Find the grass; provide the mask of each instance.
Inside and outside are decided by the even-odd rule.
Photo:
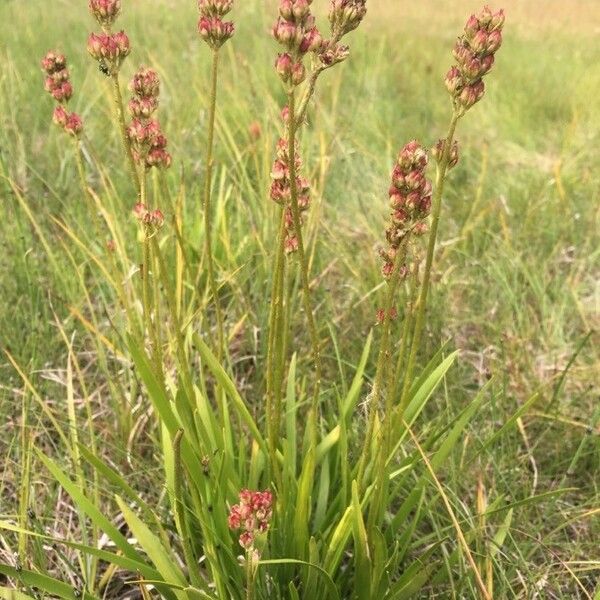
[[[600,42],[593,28],[598,9],[592,2],[577,0],[577,26],[557,13],[557,3],[550,1],[540,17],[514,0],[505,3],[508,15],[505,41],[482,104],[475,107],[457,134],[464,152],[445,192],[439,255],[428,313],[428,357],[449,339],[445,352],[460,349],[460,358],[427,410],[424,432],[450,424],[490,377],[489,396],[443,469],[442,486],[461,522],[475,523],[485,502],[515,503],[505,540],[497,552],[496,598],[598,598],[600,575],[600,423],[598,377],[599,174],[600,122]],[[86,377],[96,433],[92,435],[106,462],[126,469],[149,503],[160,505],[162,491],[151,486],[159,467],[152,418],[142,402],[132,399],[130,422],[114,427],[119,405],[106,373],[113,373],[116,388],[138,385],[125,360],[103,357],[72,309],[91,319],[93,306],[103,332],[120,318],[90,262],[52,220],[59,216],[100,254],[106,240],[88,238],[92,216],[79,190],[70,147],[50,123],[51,103],[44,93],[37,59],[56,45],[70,57],[76,93],[73,105],[83,116],[97,153],[116,166],[121,164],[119,140],[110,125],[110,90],[85,51],[85,37],[93,25],[83,3],[62,1],[54,7],[32,0],[26,4],[8,1],[0,6],[0,61],[0,189],[4,218],[0,220],[1,266],[0,340],[61,422],[74,361],[68,360],[64,336]],[[302,140],[304,160],[316,189],[308,228],[310,247],[319,239],[312,267],[318,315],[330,315],[324,358],[328,373],[340,372],[339,386],[347,386],[355,367],[336,357],[358,357],[383,296],[374,244],[383,238],[388,175],[398,147],[414,137],[433,144],[450,117],[443,81],[455,35],[466,13],[478,7],[469,1],[442,11],[430,0],[414,8],[373,0],[365,27],[352,36],[352,58],[339,69],[325,75]],[[282,91],[272,66],[276,46],[266,33],[275,12],[260,2],[247,2],[234,10],[238,33],[224,55],[217,120],[216,205],[216,253],[229,326],[234,332],[234,373],[253,410],[258,411],[257,372],[267,318],[268,259],[276,240],[277,209],[266,195]],[[195,34],[195,3],[128,2],[122,22],[135,44],[125,69],[128,76],[142,62],[156,67],[163,81],[161,117],[175,160],[168,177],[170,191],[185,198],[186,232],[199,259],[202,247],[201,204],[204,134],[207,117],[210,57]],[[9,362],[0,363],[0,418],[7,433],[1,436],[0,519],[11,518],[19,511],[19,483],[25,465],[21,433],[23,405],[33,441],[51,455],[60,455],[59,442],[44,412]],[[32,457],[35,513],[46,529],[64,536],[79,532],[78,518]],[[423,548],[439,539],[447,554],[449,530],[444,509],[436,506],[416,535]],[[135,227],[129,214],[134,197],[123,168],[109,174],[120,196],[114,198],[133,240]],[[458,565],[446,585],[428,589],[422,597],[477,597],[472,583],[459,583],[466,566]],[[309,340],[300,320],[291,337],[293,350],[306,357]],[[481,447],[534,393],[538,394],[506,433]],[[1,562],[12,562],[13,541],[0,537]],[[75,412],[81,417],[86,409],[80,387],[74,387]],[[258,121],[262,136],[254,140],[249,129]],[[65,578],[76,578],[65,560]]]

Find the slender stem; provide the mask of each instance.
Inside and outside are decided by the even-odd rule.
[[[185,559],[192,583],[196,586],[201,586],[201,580],[197,571],[198,566],[198,562],[193,550],[183,499],[183,469],[181,459],[181,443],[184,431],[180,428],[174,436],[172,444],[173,450],[174,474],[173,483],[174,515],[176,524],[181,540]]]
[[[401,379],[401,374],[408,348],[408,342],[410,338],[410,332],[414,324],[414,312],[413,308],[418,290],[418,283],[419,277],[418,266],[416,266],[410,286],[408,302],[405,312],[400,349],[398,355],[395,370],[390,372],[391,379],[388,384],[388,389],[391,390],[390,399],[391,402],[396,399],[399,391],[399,386]],[[401,403],[398,409],[402,416],[405,408]]]
[[[376,417],[380,407],[382,381],[389,359],[389,353],[391,322],[390,315],[399,282],[399,273],[406,257],[409,234],[407,234],[398,249],[392,274],[388,283],[384,310],[383,331],[379,351],[375,377],[372,390],[370,395],[369,418],[364,444],[359,463],[357,478],[357,484],[361,486],[370,453],[375,427]]]
[[[296,122],[299,126],[303,123],[309,103],[314,94],[317,80],[321,73],[333,65],[318,64],[312,71],[304,94],[301,100],[296,117]],[[341,30],[334,33],[329,43],[333,48],[340,40],[342,36]]]
[[[419,297],[414,330],[409,357],[405,374],[401,402],[401,406],[406,404],[411,386],[415,365],[425,321],[425,311],[430,283],[431,271],[433,261],[440,215],[443,191],[455,130],[460,114],[456,109],[453,114],[445,141],[443,153],[437,169],[435,188],[433,198],[432,221],[427,251],[424,275]]]
[[[217,323],[218,349],[217,357],[221,360],[225,351],[225,341],[223,321],[216,280],[212,244],[212,230],[211,197],[214,137],[217,93],[219,50],[213,50],[213,59],[212,63],[210,97],[206,159],[206,169],[204,187],[204,199],[203,204],[205,236],[205,251],[207,259],[209,285],[214,304]]]
[[[254,586],[253,567],[251,557],[251,552],[249,549],[246,553],[246,600],[253,600],[254,594]]]
[[[275,259],[270,311],[267,354],[267,396],[266,401],[267,415],[268,441],[272,476],[279,487],[280,481],[280,470],[276,455],[280,427],[278,415],[277,404],[281,402],[281,390],[282,384],[277,366],[281,358],[277,349],[281,346],[282,330],[283,296],[282,292],[285,267],[284,245],[285,241],[285,214],[282,212]]]
[[[111,76],[113,84],[113,96],[117,120],[120,131],[123,147],[129,166],[131,177],[138,194],[141,194],[141,186],[140,177],[134,160],[130,142],[128,135],[125,121],[123,100],[120,88],[118,72]]]
[[[302,232],[302,225],[298,197],[296,166],[296,128],[295,107],[295,93],[293,89],[288,94],[289,111],[288,130],[288,151],[291,205],[292,219],[297,240],[304,308],[308,322],[315,370],[315,376],[309,424],[312,444],[316,446],[317,434],[317,425],[318,405],[321,381],[322,368],[321,364],[320,347],[317,329],[313,313],[312,302],[308,273],[308,267]]]

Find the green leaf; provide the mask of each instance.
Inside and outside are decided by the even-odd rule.
[[[218,382],[224,389],[232,401],[237,412],[240,418],[246,425],[264,453],[268,455],[268,449],[266,443],[255,422],[234,384],[210,349],[198,334],[193,334],[194,341],[202,359]]]
[[[139,544],[141,546],[165,581],[173,581],[178,584],[188,587],[188,583],[184,575],[178,567],[174,557],[165,549],[160,540],[147,526],[127,505],[119,496],[116,496],[117,503],[128,525]],[[185,594],[175,593],[181,600],[185,600]]]
[[[366,529],[363,519],[361,506],[358,494],[358,488],[355,479],[352,483],[352,502],[353,512],[352,527],[353,531],[355,555],[354,557],[355,583],[354,590],[359,600],[370,600],[371,596],[371,585],[372,581],[371,564],[371,560]]]
[[[259,561],[258,565],[278,565],[293,564],[302,565],[318,571],[322,575],[322,579],[326,586],[329,597],[337,600],[341,600],[337,589],[333,581],[327,572],[321,567],[315,564],[297,559],[273,559],[269,560]]]
[[[0,564],[0,574],[10,577],[31,587],[42,590],[50,595],[67,600],[82,600],[82,596],[80,595],[80,591],[63,582],[48,576],[32,571],[24,569],[17,569],[8,565]],[[99,599],[95,596],[86,590],[85,596],[85,600],[97,600]]]
[[[72,498],[76,505],[82,509],[100,530],[104,531],[115,544],[123,553],[127,557],[139,562],[144,562],[140,556],[121,533],[118,529],[104,514],[100,508],[95,506],[85,495],[83,491],[60,469],[53,460],[46,456],[39,450],[35,449],[38,457],[44,464],[58,482]]]

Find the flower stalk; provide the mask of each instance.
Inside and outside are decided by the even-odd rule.
[[[219,58],[219,51],[218,48],[212,50],[212,59],[208,124],[206,159],[206,168],[204,186],[203,205],[205,254],[207,259],[207,266],[209,285],[214,305],[217,324],[217,355],[220,361],[225,354],[226,348],[224,326],[215,271],[215,265],[212,242],[212,229],[213,228],[211,198],[214,140],[217,94]]]

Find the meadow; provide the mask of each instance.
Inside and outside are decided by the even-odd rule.
[[[600,258],[600,3],[505,0],[504,38],[482,99],[459,124],[460,161],[447,178],[413,398],[427,397],[400,439],[389,477],[396,498],[379,517],[386,537],[386,595],[358,589],[377,571],[379,532],[360,551],[364,528],[374,531],[356,475],[344,456],[357,457],[369,420],[369,389],[375,378],[382,327],[375,316],[386,295],[377,247],[385,242],[389,177],[400,148],[415,137],[429,148],[446,132],[452,109],[444,84],[454,42],[478,2],[368,0],[365,21],[348,36],[350,58],[321,76],[298,143],[313,195],[304,230],[322,365],[320,445],[313,447],[305,428],[313,382],[311,342],[299,270],[286,277],[286,332],[280,349],[285,374],[283,465],[293,456],[294,470],[282,484],[294,534],[274,544],[255,578],[256,598],[328,598],[329,581],[341,598],[485,598],[475,573],[481,576],[490,598],[600,598],[600,353],[598,349]],[[110,84],[86,51],[87,36],[96,26],[84,1],[5,0],[0,6],[0,291],[0,598],[241,598],[244,572],[215,584],[208,574],[194,575],[189,558],[237,567],[235,536],[228,541],[231,557],[216,560],[200,541],[207,539],[205,506],[185,454],[196,446],[175,431],[199,426],[183,406],[185,393],[207,399],[200,410],[212,410],[215,482],[225,481],[215,519],[235,501],[233,482],[256,489],[269,488],[268,453],[247,430],[270,428],[264,412],[264,373],[280,209],[269,197],[272,165],[286,96],[273,65],[279,48],[269,32],[278,12],[276,1],[237,0],[230,15],[237,33],[221,50],[214,153],[212,246],[228,347],[218,368],[215,304],[207,271],[202,199],[206,173],[206,138],[210,112],[210,52],[198,35],[196,1],[124,0],[119,24],[133,41],[122,71],[122,88],[141,64],[154,67],[161,77],[160,118],[173,160],[170,170],[149,178],[148,198],[166,213],[155,270],[165,274],[153,281],[154,322],[164,321],[164,391],[152,375],[156,357],[130,338],[128,309],[141,321],[141,301],[123,309],[115,280],[136,286],[142,235],[131,210],[137,201],[114,122]],[[85,121],[84,178],[92,193],[82,190],[73,142],[52,123],[53,100],[44,92],[40,60],[50,48],[67,54],[75,93],[70,105]],[[304,463],[316,460],[314,490],[302,505]],[[338,551],[331,540],[344,531],[335,514],[355,517]],[[326,24],[328,1],[313,1],[319,24]],[[399,344],[403,318],[392,326],[392,345]],[[180,412],[178,425],[170,427],[166,405]],[[306,529],[294,517],[293,506],[308,513]],[[408,315],[411,291],[407,283],[401,297]],[[176,390],[180,386],[160,412],[162,392]],[[114,238],[118,244],[117,260],[105,248]],[[88,554],[89,546],[122,558]],[[171,325],[171,309],[185,327]],[[194,383],[185,383],[184,362]],[[424,260],[425,243],[415,251]]]

